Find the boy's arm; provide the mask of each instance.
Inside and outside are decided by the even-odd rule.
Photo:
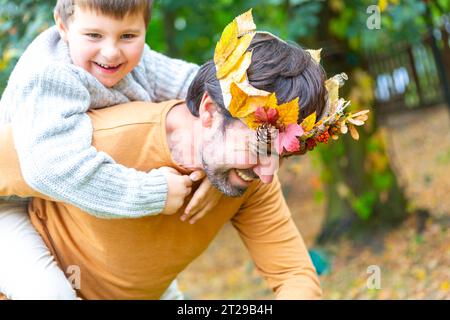
[[[90,95],[76,75],[60,66],[48,66],[44,72],[24,80],[16,89],[18,96],[13,103],[16,108],[11,121],[15,145],[24,179],[32,188],[54,199],[68,203],[99,217],[110,218],[134,218],[162,212],[167,194],[167,183],[163,173],[153,169],[150,173],[142,172],[119,165],[107,153],[99,152],[91,145],[93,128],[90,119],[86,113],[90,105]]]
[[[25,197],[23,198],[34,197],[44,198],[46,197],[28,186],[22,176],[17,155],[14,146],[11,127],[9,125],[0,126],[0,197],[14,196]]]
[[[232,220],[233,224],[250,253],[258,270],[267,281],[270,287],[274,290],[277,299],[317,299],[323,297],[318,277],[302,238],[291,217],[290,211],[285,202],[278,179],[274,179],[272,183],[266,185],[260,184],[251,193],[239,211]]]
[[[146,45],[144,50],[143,61],[147,78],[153,91],[153,97],[156,102],[164,101],[174,99],[180,99],[184,100],[186,97],[188,89],[199,68],[196,64],[190,63],[177,59],[173,59],[152,50]]]

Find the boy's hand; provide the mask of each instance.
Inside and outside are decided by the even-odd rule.
[[[185,198],[191,193],[192,189],[192,180],[186,175],[182,175],[175,169],[168,167],[162,167],[158,169],[161,170],[167,179],[168,189],[166,204],[161,214],[168,215],[174,214],[183,206]]]
[[[203,179],[205,175],[203,171],[194,171],[190,176],[192,181],[196,181],[203,180],[199,187],[194,194],[186,208],[184,214],[179,218],[183,221],[189,219],[190,224],[194,224],[198,220],[204,216],[218,203],[222,195],[222,193],[212,186],[208,178]]]

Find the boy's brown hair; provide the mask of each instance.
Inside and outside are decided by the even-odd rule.
[[[67,25],[74,12],[74,6],[76,5],[83,9],[89,9],[117,19],[123,18],[129,14],[137,14],[142,13],[147,27],[151,18],[151,13],[153,0],[57,0],[57,3],[54,10],[59,14],[64,24]]]

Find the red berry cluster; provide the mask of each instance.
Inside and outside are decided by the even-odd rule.
[[[314,148],[317,144],[317,142],[312,138],[310,138],[306,140],[306,145],[308,150],[310,151],[314,149]]]
[[[332,135],[338,135],[340,131],[338,127],[332,126],[334,127],[329,128],[329,130],[328,130],[331,136]]]
[[[318,142],[324,143],[327,143],[329,140],[330,136],[328,132],[329,131],[325,131],[319,135],[316,139]]]

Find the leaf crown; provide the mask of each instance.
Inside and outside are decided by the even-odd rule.
[[[257,32],[251,9],[237,17],[223,29],[221,37],[215,48],[214,61],[216,68],[216,76],[219,81],[225,106],[233,117],[238,118],[250,128],[256,131],[258,140],[274,146],[277,153],[284,156],[295,154],[303,154],[312,149],[319,143],[327,143],[330,137],[336,141],[340,134],[344,134],[349,131],[354,139],[358,140],[359,136],[355,126],[362,126],[367,119],[369,110],[364,110],[354,114],[344,111],[351,102],[339,97],[339,89],[349,77],[344,73],[338,74],[325,81],[325,87],[328,93],[326,107],[320,119],[318,119],[315,111],[298,124],[299,110],[299,97],[283,104],[279,104],[276,94],[255,88],[249,82],[247,75],[247,70],[251,64],[252,52],[247,51],[256,33],[265,34],[284,42],[279,38],[268,32]],[[311,56],[315,63],[320,63],[321,48],[317,50],[306,50]]]

